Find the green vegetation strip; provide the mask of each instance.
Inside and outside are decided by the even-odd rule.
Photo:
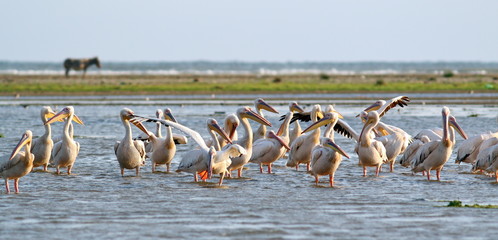
[[[461,201],[455,200],[454,201],[450,201],[447,206],[448,207],[456,207],[473,208],[498,208],[498,205],[481,205],[477,204],[469,205],[463,205]]]
[[[192,83],[143,84],[135,83],[107,84],[95,84],[95,85],[76,83],[77,84],[51,83],[0,83],[0,94],[17,93],[41,93],[45,92],[60,93],[81,93],[90,92],[105,93],[128,92],[175,92],[179,93],[196,92],[212,92],[216,93],[225,92],[297,92],[363,92],[367,91],[390,92],[409,92],[452,91],[496,91],[498,88],[498,83],[486,84],[475,82],[445,83],[418,83],[408,82],[374,83],[367,84],[357,83],[295,83],[291,82],[287,83],[276,83],[260,82],[250,83],[246,82],[242,83],[233,83],[227,84],[196,82]]]

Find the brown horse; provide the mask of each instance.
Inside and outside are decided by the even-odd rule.
[[[100,62],[97,56],[93,58],[85,59],[75,59],[69,58],[64,61],[65,75],[67,77],[69,77],[69,73],[70,69],[77,70],[83,70],[83,77],[85,77],[86,71],[88,67],[94,64],[99,68],[101,68]]]

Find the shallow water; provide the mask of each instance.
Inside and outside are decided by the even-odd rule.
[[[100,100],[97,104],[75,105],[76,114],[85,122],[85,126],[75,126],[75,140],[81,143],[81,149],[71,176],[53,174],[53,167],[49,173],[35,171],[20,179],[20,194],[5,194],[5,189],[1,187],[0,202],[0,239],[65,239],[69,237],[79,239],[154,239],[158,238],[247,239],[263,238],[282,239],[336,238],[343,239],[387,238],[392,239],[490,239],[498,233],[496,226],[497,209],[445,208],[449,200],[460,200],[465,204],[498,204],[498,185],[493,183],[493,179],[482,175],[469,174],[470,165],[455,165],[453,154],[442,173],[442,182],[428,181],[420,175],[412,176],[409,170],[397,165],[394,173],[382,172],[380,177],[373,177],[374,170],[369,168],[369,177],[363,177],[352,141],[336,134],[336,142],[351,155],[351,159],[344,159],[336,174],[336,188],[328,188],[327,177],[322,177],[319,188],[314,185],[314,178],[302,169],[298,172],[285,166],[285,160],[276,161],[274,174],[260,174],[258,166],[249,163],[242,179],[225,179],[223,188],[216,187],[217,178],[204,183],[194,183],[192,175],[184,173],[151,173],[150,162],[143,168],[139,177],[134,177],[134,171],[128,170],[122,178],[113,150],[114,142],[123,138],[124,132],[118,116],[120,110],[130,105],[107,105]],[[9,155],[26,128],[32,130],[36,137],[43,133],[39,113],[41,101],[25,108],[14,101],[0,106],[1,118],[0,132],[6,136],[0,140],[0,156]],[[157,108],[170,107],[178,121],[205,135],[205,119],[214,116],[221,124],[226,113],[232,113],[237,109],[237,105],[213,103],[209,104],[154,105],[146,104],[131,106],[136,114],[152,116]],[[388,112],[382,121],[400,127],[412,135],[424,128],[441,127],[441,105],[423,105],[416,102],[405,108]],[[484,132],[497,130],[498,104],[478,105],[458,105],[454,103],[447,105],[469,136]],[[334,106],[358,132],[362,125],[353,117],[368,104],[350,104],[346,102]],[[171,169],[175,169],[183,154],[196,145],[192,142],[179,147]],[[277,129],[279,114],[264,113]],[[52,126],[54,135],[59,135],[63,124],[57,123]],[[288,107],[284,105],[276,105],[277,110],[284,113]],[[457,136],[457,148],[463,138]],[[249,106],[253,101],[240,100]]]

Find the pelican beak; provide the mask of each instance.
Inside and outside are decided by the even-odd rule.
[[[317,119],[322,119],[324,117],[324,113],[321,111],[317,112],[316,116],[317,114]]]
[[[286,123],[282,123],[279,128],[276,134],[277,136],[281,136],[283,134],[284,124]]]
[[[300,106],[296,104],[292,104],[291,109],[289,110],[300,113],[304,112],[304,111]]]
[[[209,124],[209,128],[214,131],[218,133],[223,138],[228,142],[231,144],[232,143],[231,139],[225,131],[221,128],[217,122],[213,121],[213,122]]]
[[[212,172],[213,168],[212,163],[214,160],[214,155],[216,154],[216,150],[215,152],[214,147],[211,147],[209,151],[209,158],[208,162],[207,177],[209,179],[211,179],[212,176]]]
[[[46,121],[45,125],[48,124],[50,124],[57,121],[61,121],[69,115],[69,111],[65,108],[59,112]]]
[[[30,142],[31,142],[32,138],[31,135],[26,132],[27,133],[24,133],[17,145],[14,149],[10,157],[9,156],[9,161],[13,159],[19,152],[23,146]]]
[[[329,124],[334,121],[333,117],[330,117],[333,115],[326,115],[326,116],[322,118],[318,121],[314,123],[307,128],[303,131],[302,130],[302,134],[303,134],[310,131],[314,130],[322,126]]]
[[[287,143],[285,143],[281,137],[277,136],[277,134],[276,134],[272,131],[269,132],[269,137],[275,138],[282,146],[288,150],[290,150],[290,148]]]
[[[83,121],[77,116],[78,115],[73,114],[73,121],[81,125],[84,125]]]
[[[236,131],[236,127],[237,128],[239,124],[237,123],[232,123],[232,126],[229,133],[229,136],[231,140],[233,139]]]
[[[455,118],[452,116],[450,116],[449,119],[449,125],[454,127],[457,132],[463,137],[461,138],[468,139],[468,137],[467,135],[457,122]]]
[[[339,112],[335,110],[331,111],[335,113],[338,115],[338,118],[343,119],[344,119],[343,115]]]
[[[271,127],[272,125],[269,121],[257,113],[255,112],[250,108],[246,108],[245,112],[244,113],[247,117],[261,124],[263,124]]]
[[[264,101],[265,100],[260,99],[258,102],[257,107],[258,111],[260,109],[268,110],[267,111],[275,113],[279,113],[278,111]]]
[[[375,102],[375,103],[363,110],[368,113],[369,112],[380,109],[380,108],[382,105],[382,103],[380,102]]]
[[[346,152],[330,139],[328,139],[324,145],[327,147],[328,147],[332,149],[342,155],[349,159],[350,157]]]
[[[135,126],[143,132],[148,136],[150,137],[150,133],[142,123],[141,121],[132,118],[136,117],[140,117],[132,114],[128,115],[128,116],[130,120],[129,121]]]
[[[165,112],[164,114],[164,118],[167,120],[177,123],[176,119],[174,117],[171,112]]]
[[[50,111],[46,114],[45,115],[46,118],[49,119],[55,116],[57,114],[52,110],[48,110]],[[63,122],[63,119],[61,119],[57,121],[62,122]]]

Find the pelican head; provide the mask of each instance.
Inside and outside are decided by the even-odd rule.
[[[382,100],[379,100],[377,101],[373,104],[365,109],[364,110],[365,112],[369,112],[377,110],[385,104],[386,104],[386,101]]]
[[[312,121],[314,119],[319,119],[323,118],[323,113],[321,109],[321,106],[317,104],[318,105],[314,105],[311,112],[311,117]]]
[[[162,119],[164,115],[163,116],[163,111],[161,109],[157,109],[156,112],[156,118],[161,119]]]
[[[41,113],[41,118],[43,121],[47,121],[45,120],[48,119],[52,118],[56,114],[52,109],[50,106],[44,106],[43,108],[42,106]]]
[[[363,134],[367,126],[373,125],[373,126],[377,125],[380,119],[379,115],[376,111],[372,111],[367,114],[367,117],[361,132],[360,135],[359,139],[362,139]]]
[[[150,134],[151,134],[140,121],[130,121],[131,118],[137,117],[131,109],[127,108],[123,108],[120,112],[120,116],[122,121],[125,122],[130,122],[133,124],[142,131],[148,135],[146,136],[150,136]]]
[[[257,98],[255,101],[255,106],[257,111],[260,111],[262,109],[266,110],[270,112],[276,113],[280,113],[278,111],[273,108],[273,107],[268,104],[261,98]]]
[[[289,104],[289,111],[294,112],[296,112],[301,113],[305,111],[299,106],[297,102],[293,101],[292,100]]]
[[[253,120],[261,124],[263,124],[271,127],[272,125],[269,121],[254,111],[249,107],[242,107],[237,110],[237,114],[239,117],[240,118],[248,118]]]
[[[227,141],[227,142],[232,143],[231,139],[230,138],[226,132],[221,128],[215,119],[211,118],[210,117],[207,121],[207,125],[208,129],[217,133],[221,136],[223,136],[221,137]]]
[[[229,114],[225,119],[225,123],[224,123],[226,127],[224,128],[228,129],[229,132],[228,132],[230,139],[233,139],[236,131],[236,129],[239,125],[240,123],[240,121],[235,114]]]
[[[69,106],[65,107],[59,112],[49,119],[47,120],[45,124],[50,124],[56,121],[60,121],[72,115],[73,117],[73,121],[74,121],[79,124],[84,125],[83,121],[76,115],[74,113],[74,109],[72,106]]]
[[[24,134],[22,135],[21,139],[18,143],[16,147],[14,149],[10,157],[9,156],[9,160],[12,160],[19,152],[23,146],[27,144],[31,144],[32,138],[32,133],[30,130],[26,130]],[[30,147],[30,145],[27,146]]]
[[[455,117],[451,115],[450,115],[448,119],[449,125],[450,126],[452,126],[464,139],[468,139],[468,137],[467,135],[457,122]]]
[[[350,158],[348,154],[333,141],[331,140],[333,139],[327,138],[329,139],[325,140],[323,145],[332,149],[342,155],[349,159]]]
[[[172,112],[170,108],[165,108],[163,114],[164,112],[164,117],[165,119],[176,123],[177,122],[173,115],[172,116]]]
[[[311,125],[302,132],[302,134],[316,129],[322,126],[327,125],[333,123],[337,121],[339,117],[339,114],[336,112],[329,112],[325,114],[323,118],[316,122]]]
[[[277,140],[280,144],[288,150],[290,150],[290,148],[287,143],[285,143],[283,139],[279,136],[272,130],[271,129],[268,133],[267,131],[267,138],[273,138]]]
[[[332,112],[336,113],[338,114],[338,118],[343,119],[344,119],[343,115],[339,112],[335,110],[335,109],[332,105],[328,105],[325,110],[325,113]]]

